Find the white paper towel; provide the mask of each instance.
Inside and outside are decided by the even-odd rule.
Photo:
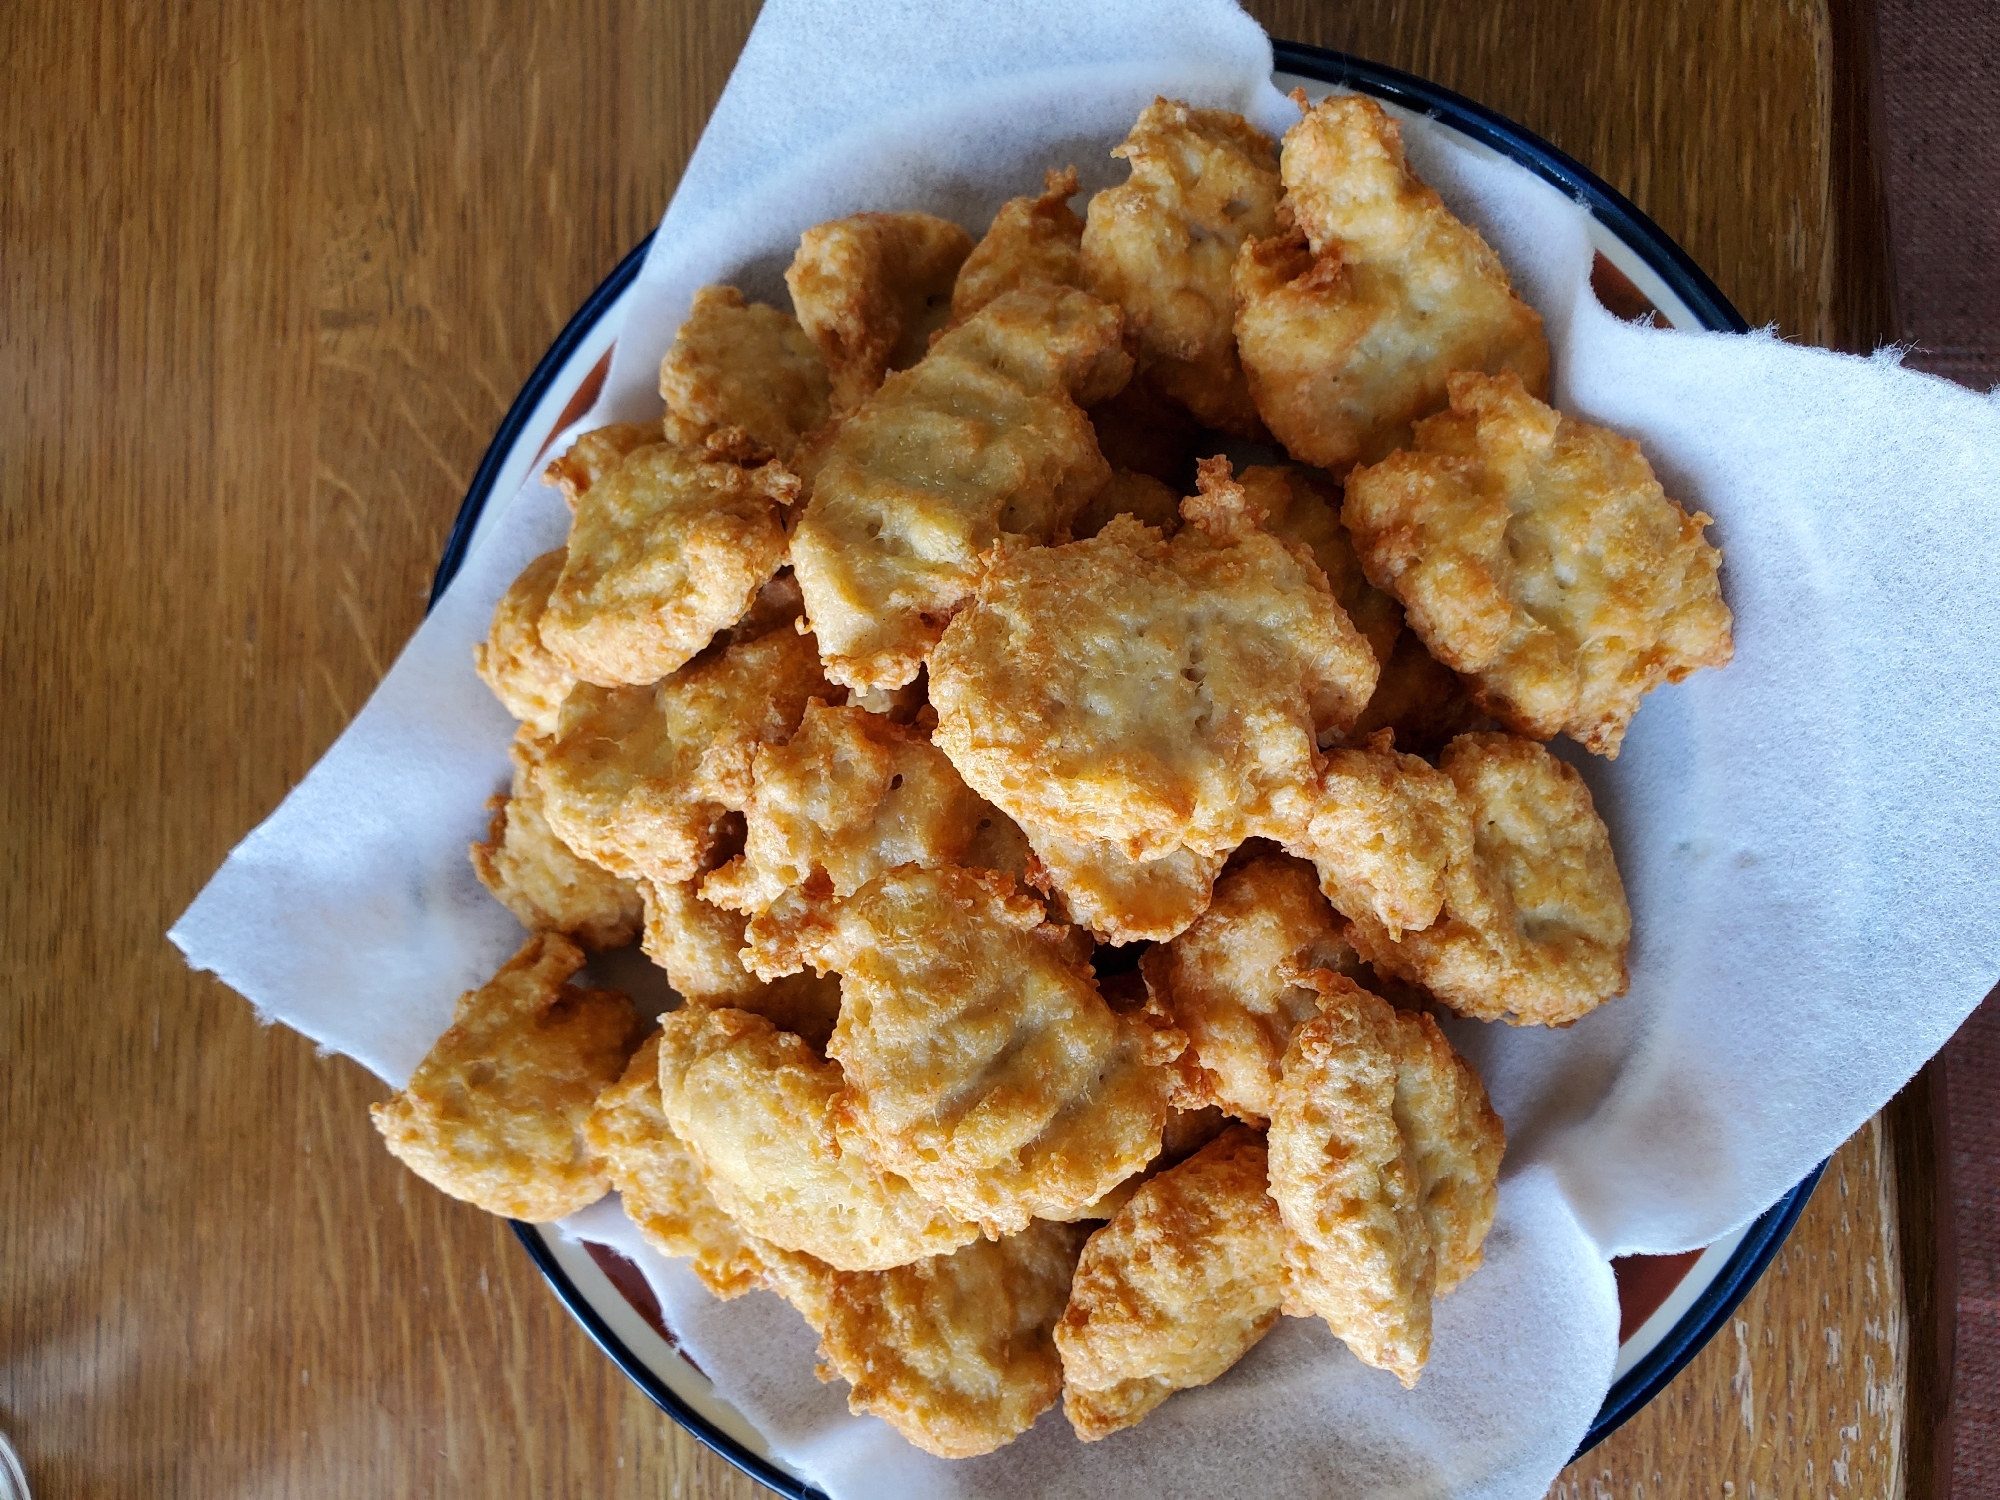
[[[2000,918],[1990,897],[2000,841],[2000,479],[2000,404],[1897,366],[1747,337],[1666,332],[1619,322],[1593,300],[1583,211],[1540,180],[1419,122],[1405,131],[1413,164],[1492,242],[1548,325],[1559,406],[1638,437],[1672,495],[1713,514],[1738,635],[1736,664],[1649,697],[1614,764],[1575,753],[1610,825],[1636,917],[1632,992],[1562,1032],[1454,1023],[1452,1038],[1480,1067],[1511,1139],[1488,1266],[1440,1306],[1434,1358],[1415,1392],[1357,1364],[1316,1324],[1288,1322],[1223,1381],[1172,1400],[1138,1429],[1086,1447],[1054,1413],[996,1456],[957,1465],[929,1459],[816,1383],[804,1324],[766,1293],[720,1305],[642,1245],[610,1204],[577,1224],[640,1262],[684,1346],[784,1457],[833,1495],[1541,1494],[1588,1424],[1612,1375],[1617,1314],[1607,1257],[1694,1248],[1752,1219],[1881,1106],[2000,977]],[[1296,115],[1270,86],[1268,42],[1228,3],[847,6],[769,0],[656,238],[592,424],[657,413],[656,368],[696,286],[722,279],[771,300],[800,229],[862,208],[929,207],[979,230],[1001,199],[1039,188],[1041,168],[1075,161],[1090,188],[1123,173],[1105,154],[1156,91],[1242,111],[1276,134]],[[563,537],[567,513],[534,483],[517,496],[354,723],[287,801],[235,851],[171,934],[195,966],[214,970],[259,1008],[399,1085],[448,1022],[454,997],[492,972],[520,939],[516,925],[471,878],[464,847],[485,828],[484,799],[505,781],[509,721],[471,672],[470,650],[512,576]]]

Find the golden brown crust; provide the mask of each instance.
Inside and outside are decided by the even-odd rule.
[[[1080,841],[1037,825],[1021,825],[1033,853],[1025,874],[1028,881],[1046,894],[1059,895],[1069,919],[1088,927],[1100,940],[1118,944],[1165,941],[1179,935],[1207,909],[1215,879],[1227,858],[1226,853],[1200,854],[1182,848],[1153,860],[1135,861],[1117,845],[1102,841]]]
[[[551,830],[542,811],[540,796],[517,748],[512,794],[489,801],[492,817],[486,842],[471,845],[470,859],[482,884],[530,930],[564,932],[589,951],[607,951],[629,945],[638,934],[642,918],[641,894],[633,884],[574,854]]]
[[[565,983],[585,962],[583,951],[560,934],[538,933],[484,986],[459,997],[452,1025],[433,1046],[402,1091],[369,1111],[389,1150],[420,1176],[450,1195],[507,1217],[543,1223],[586,1207],[609,1189],[604,1167],[583,1136],[583,1126],[600,1092],[618,1079],[641,1036],[630,1000],[618,992],[575,989]]]
[[[539,628],[550,594],[562,572],[567,554],[560,547],[533,560],[509,587],[498,603],[487,639],[474,647],[475,669],[509,713],[539,735],[553,734],[562,703],[577,681],[575,674],[542,643]]]
[[[1637,444],[1535,401],[1510,372],[1495,378],[1455,373],[1450,380],[1451,411],[1419,423],[1414,448],[1351,475],[1345,513],[1371,577],[1404,601],[1413,628],[1442,663],[1469,676],[1481,707],[1515,731],[1543,740],[1564,731],[1594,752],[1613,757],[1642,696],[1655,686],[1731,660],[1733,618],[1718,589],[1719,552],[1701,536],[1709,517],[1689,514],[1665,496]]]
[[[1332,592],[1369,645],[1379,664],[1387,664],[1402,627],[1402,610],[1393,598],[1370,585],[1340,517],[1340,489],[1324,476],[1292,466],[1258,466],[1245,469],[1239,479],[1251,501],[1266,511],[1265,529],[1281,539],[1306,546],[1326,576]]]
[[[1079,189],[1074,166],[1046,171],[1043,194],[1010,199],[996,214],[986,234],[973,248],[958,270],[950,304],[953,323],[962,323],[1001,294],[1029,285],[1080,286],[1079,254],[1084,223],[1067,204]]]
[[[712,286],[699,289],[660,370],[660,392],[667,405],[665,435],[674,443],[748,461],[771,457],[788,460],[802,436],[823,426],[829,418],[830,384],[825,362],[814,342],[793,318],[768,305],[748,303],[734,287]]]
[[[544,481],[560,490],[569,509],[574,512],[579,499],[599,478],[617,468],[630,453],[641,447],[657,444],[662,441],[662,426],[657,423],[616,423],[581,434],[562,455],[551,461],[544,472]]]

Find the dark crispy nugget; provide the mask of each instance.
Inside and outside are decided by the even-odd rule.
[[[1567,1025],[1626,988],[1631,921],[1608,835],[1580,775],[1533,742],[1500,733],[1462,736],[1445,749],[1441,765],[1471,813],[1473,839],[1469,853],[1450,862],[1441,917],[1429,927],[1394,937],[1378,919],[1351,913],[1350,939],[1365,958],[1385,973],[1423,985],[1459,1014],[1524,1024]]]
[[[542,643],[539,627],[550,593],[564,568],[565,549],[556,549],[533,560],[503,595],[496,609],[488,638],[474,648],[475,669],[511,714],[541,736],[553,733],[562,702],[576,682],[575,674]]]
[[[733,1009],[689,1006],[662,1018],[660,1054],[661,1102],[668,1122],[700,1167],[712,1197],[741,1229],[783,1249],[805,1253],[842,1270],[881,1270],[956,1248],[977,1237],[978,1229],[921,1199],[906,1180],[873,1164],[859,1142],[838,1127],[831,1107],[842,1085],[840,1066],[817,1057],[802,1039],[753,1014]]]
[[[1235,1125],[1190,1159],[1146,1181],[1112,1220],[1086,1243],[1055,1338],[1064,1365],[1064,1410],[1079,1438],[1091,1442],[1137,1422],[1174,1392],[1206,1384],[1230,1368],[1276,1324],[1285,1295],[1285,1233],[1276,1205],[1267,1192],[1266,1146],[1260,1133]]]
[[[1384,661],[1376,692],[1350,732],[1351,742],[1364,743],[1381,730],[1391,730],[1397,748],[1434,758],[1450,740],[1461,734],[1491,730],[1493,722],[1477,708],[1462,678],[1434,659],[1414,630],[1399,632],[1391,655]]]
[[[1429,1355],[1432,1295],[1447,1291],[1481,1262],[1483,1240],[1494,1216],[1504,1131],[1475,1072],[1450,1046],[1429,1016],[1398,1011],[1343,977],[1323,975],[1323,1014],[1299,1027],[1285,1055],[1269,1136],[1270,1189],[1291,1238],[1287,1311],[1319,1315],[1363,1362],[1394,1372],[1406,1387],[1415,1384]]]
[[[754,469],[708,460],[702,451],[661,444],[635,450],[615,469],[601,476],[578,500],[564,566],[539,623],[542,642],[579,677],[602,686],[651,683],[674,672],[741,616],[784,560],[786,541],[780,510],[798,494],[797,479],[777,464]]]
[[[1132,858],[1157,858],[1180,849],[1216,855],[1299,816],[1318,768],[1317,736],[1346,729],[1374,689],[1377,668],[1372,653],[1303,552],[1267,534],[1222,459],[1203,463],[1202,495],[1182,506],[1189,524],[1169,542],[1132,520],[1115,519],[1097,537],[1057,548],[999,548],[974,604],[955,617],[931,663],[931,695],[940,719],[935,739],[970,785],[1020,822],[1054,829],[1073,839],[1115,842]]]
[[[1495,378],[1459,373],[1450,377],[1451,411],[1419,423],[1414,448],[1352,475],[1344,512],[1370,576],[1404,601],[1412,626],[1439,660],[1470,677],[1480,706],[1510,728],[1540,739],[1565,731],[1595,753],[1613,757],[1644,692],[1732,658],[1732,618],[1717,584],[1721,554],[1701,536],[1709,517],[1688,514],[1665,495],[1636,443],[1552,410],[1507,373]]]
[[[756,747],[790,737],[811,698],[833,692],[820,672],[814,639],[781,629],[709,655],[654,686],[604,689],[582,684],[569,696],[554,740],[531,746],[531,773],[550,825],[570,848],[619,875],[668,885],[695,879],[719,836],[726,813],[745,806]]]
[[[1159,99],[1143,110],[1126,141],[1112,151],[1131,165],[1129,181],[1092,197],[1081,244],[1083,285],[1126,310],[1138,342],[1140,366],[1154,382],[1208,425],[1244,436],[1258,436],[1261,429],[1233,343],[1231,265],[1241,243],[1274,232],[1280,189],[1271,140],[1235,114]]]
[[[788,459],[803,435],[824,425],[829,417],[830,383],[825,363],[816,345],[792,317],[764,304],[748,303],[736,288],[712,285],[696,291],[691,309],[661,367],[660,392],[667,405],[665,432],[671,442],[747,461],[771,457]]]
[[[586,961],[581,949],[560,934],[538,933],[484,986],[459,997],[453,1021],[399,1093],[369,1111],[390,1152],[438,1189],[498,1215],[536,1222],[553,1220],[585,1207],[609,1190],[605,1169],[582,1133],[599,1093],[618,1079],[642,1034],[628,997],[616,992],[572,988],[565,983]]]
[[[1075,167],[1047,170],[1043,194],[1013,198],[1001,207],[984,237],[975,245],[959,269],[950,302],[953,322],[963,323],[999,295],[1030,285],[1076,286],[1080,284],[1079,254],[1084,222],[1067,205],[1079,188]]]
[[[1168,535],[1178,529],[1180,500],[1176,492],[1165,483],[1149,474],[1123,469],[1114,469],[1111,480],[1078,514],[1071,523],[1070,530],[1073,540],[1095,536],[1114,516],[1127,515]]]
[[[569,508],[574,511],[579,499],[599,478],[620,466],[625,458],[637,448],[661,443],[663,432],[659,423],[617,423],[581,434],[560,457],[551,461],[544,472],[544,481],[560,490]]]
[[[849,413],[875,392],[889,370],[907,368],[923,356],[929,338],[948,318],[954,281],[973,244],[969,235],[959,226],[924,212],[862,213],[807,229],[785,277],[800,324],[820,349],[831,375],[833,414]]]
[[[637,887],[573,853],[551,830],[541,808],[541,798],[517,747],[512,795],[489,801],[492,817],[486,842],[471,845],[470,858],[480,881],[531,931],[562,931],[590,951],[605,951],[626,946],[636,938],[642,921],[642,903]]]
[[[1033,854],[1026,873],[1029,882],[1049,894],[1059,894],[1071,921],[1083,924],[1104,941],[1121,944],[1144,941],[1165,941],[1184,931],[1208,907],[1212,886],[1227,857],[1226,853],[1202,854],[1183,849],[1146,861],[1135,861],[1118,846],[1104,841],[1080,841],[1035,825],[1022,826]]]
[[[1281,166],[1293,229],[1246,243],[1235,262],[1236,336],[1258,412],[1293,458],[1344,474],[1356,461],[1371,462],[1408,441],[1411,423],[1444,405],[1448,371],[1513,369],[1537,393],[1548,388],[1549,355],[1539,316],[1514,294],[1498,258],[1476,232],[1455,218],[1406,165],[1399,128],[1372,99],[1332,96],[1315,107],[1285,136]]]
[[[811,500],[792,537],[791,558],[831,678],[854,689],[893,688],[914,680],[949,617],[977,588],[987,550],[1006,538],[1053,541],[1111,477],[1079,404],[1116,391],[1130,373],[1117,310],[1075,289],[1038,286],[1007,293],[941,338],[915,367],[890,377],[875,396],[841,425],[817,471]]]
[[[1057,1398],[1063,1374],[1050,1332],[1065,1303],[1084,1230],[1038,1221],[1022,1232],[884,1272],[844,1274],[797,1256],[781,1257],[772,1272],[772,1284],[797,1306],[822,1340],[820,1378],[849,1381],[851,1410],[883,1417],[912,1443],[943,1458],[965,1458],[992,1451],[1023,1433]]]
[[[1341,494],[1331,481],[1296,467],[1260,466],[1247,468],[1239,478],[1252,503],[1266,510],[1265,528],[1277,537],[1307,546],[1326,577],[1334,595],[1368,643],[1379,664],[1387,663],[1402,628],[1402,611],[1393,598],[1369,584],[1340,517]]]

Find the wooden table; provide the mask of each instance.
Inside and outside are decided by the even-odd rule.
[[[385,1092],[358,1068],[258,1023],[238,996],[184,968],[161,935],[235,841],[274,807],[355,712],[420,617],[432,568],[470,475],[512,394],[581,298],[657,219],[749,26],[753,5],[357,1],[97,8],[21,0],[0,14],[10,67],[0,98],[1,508],[5,529],[0,761],[8,973],[0,1030],[0,1410],[41,1496],[744,1495],[757,1489],[666,1422],[567,1319],[504,1227],[417,1184],[379,1149],[364,1108]],[[1853,134],[1856,17],[1813,0],[1502,0],[1253,5],[1273,33],[1344,48],[1429,75],[1524,122],[1608,177],[1693,253],[1751,320],[1812,341],[1867,345],[1884,326],[1864,150]],[[1725,1332],[1646,1413],[1561,1478],[1560,1496],[1895,1494],[1924,1477],[1922,1423],[1908,1423],[1907,1293],[1886,1134],[1877,1121],[1840,1152],[1785,1252]]]

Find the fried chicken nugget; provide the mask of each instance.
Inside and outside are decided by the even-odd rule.
[[[617,423],[581,434],[561,456],[551,461],[544,472],[544,481],[560,490],[569,509],[574,512],[579,499],[598,479],[620,466],[625,458],[638,448],[658,444],[662,439],[662,426],[657,423]]]
[[[1273,142],[1238,115],[1158,98],[1143,110],[1126,140],[1111,153],[1131,164],[1127,183],[1095,194],[1087,207],[1081,250],[1083,286],[1124,308],[1137,338],[1141,370],[1206,425],[1251,438],[1262,433],[1233,339],[1232,262],[1245,240],[1274,233],[1280,192]]]
[[[487,984],[458,998],[452,1026],[439,1038],[402,1091],[369,1111],[390,1152],[439,1190],[501,1216],[533,1222],[552,1221],[587,1206],[609,1190],[605,1169],[582,1133],[599,1093],[619,1078],[642,1033],[629,998],[618,992],[574,988],[565,983],[586,961],[582,950],[560,934],[536,933]]]
[[[977,588],[986,551],[1005,538],[1054,541],[1112,477],[1079,404],[1117,391],[1129,374],[1118,310],[1074,289],[1038,286],[1007,293],[943,336],[916,366],[894,376],[835,433],[790,546],[793,565],[831,678],[853,689],[894,688],[914,679],[950,616]]]
[[[1364,1363],[1394,1372],[1406,1387],[1415,1385],[1430,1351],[1432,1295],[1448,1291],[1481,1263],[1483,1239],[1493,1220],[1505,1132],[1474,1069],[1454,1052],[1430,1016],[1400,1011],[1343,977],[1321,974],[1322,1014],[1300,1026],[1286,1052],[1268,1138],[1270,1190],[1289,1235],[1287,1312],[1320,1316]]]
[[[826,364],[817,346],[793,318],[765,304],[750,303],[732,286],[708,286],[695,292],[691,310],[661,366],[660,392],[667,405],[665,432],[670,442],[746,462],[768,458],[789,459],[802,436],[823,426],[829,418],[831,386]]]
[[[795,730],[810,699],[833,692],[821,674],[814,640],[782,627],[756,639],[730,645],[653,686],[604,689],[583,683],[568,698],[554,739],[530,745],[530,773],[551,827],[568,847],[616,874],[666,885],[693,880],[715,845],[727,811],[740,811],[749,796],[753,758],[759,744],[783,741]]]
[[[1458,1014],[1521,1024],[1567,1025],[1626,988],[1631,919],[1608,835],[1580,775],[1534,742],[1503,734],[1471,734],[1451,742],[1440,763],[1472,815],[1472,847],[1449,863],[1442,914],[1433,925],[1395,937],[1374,916],[1350,914],[1349,938],[1363,957],[1385,973],[1423,985]]]
[[[838,980],[810,974],[788,974],[774,978],[759,977],[746,966],[741,956],[746,944],[747,918],[702,899],[696,881],[667,885],[639,884],[645,898],[643,950],[667,975],[670,985],[690,1004],[730,1007],[758,1014],[822,1052],[837,1019],[839,1002]]]
[[[576,675],[542,643],[538,628],[566,559],[565,549],[556,549],[533,560],[500,598],[487,639],[474,647],[475,669],[509,713],[542,736],[553,733],[563,700],[576,683]]]
[[[1172,1082],[1166,1065],[1181,1049],[1182,1037],[1149,1014],[1119,1015],[1103,1002],[1085,961],[1065,951],[1066,930],[1045,925],[1043,905],[993,872],[904,867],[879,876],[850,898],[812,907],[796,934],[799,950],[815,967],[842,975],[842,1015],[827,1050],[844,1068],[846,1085],[836,1114],[859,1130],[876,1162],[908,1178],[927,1197],[994,1233],[1018,1233],[1032,1217],[1065,1218],[1087,1208],[1158,1153]]]
[[[1183,932],[1208,906],[1214,881],[1228,857],[1226,851],[1207,855],[1182,848],[1152,860],[1135,861],[1120,846],[1102,841],[1079,841],[1040,825],[1021,825],[1033,853],[1025,878],[1046,894],[1059,895],[1071,919],[1084,925],[1104,941],[1121,944],[1144,941],[1165,941]]]
[[[1379,664],[1387,664],[1402,629],[1402,610],[1393,598],[1370,585],[1340,517],[1341,492],[1329,480],[1291,466],[1256,466],[1245,469],[1239,479],[1252,503],[1266,510],[1265,528],[1275,536],[1307,546],[1327,578],[1331,591],[1368,643]]]
[[[1298,815],[1318,767],[1317,736],[1346,729],[1374,690],[1376,660],[1307,555],[1261,530],[1258,512],[1218,458],[1202,462],[1201,496],[1182,505],[1187,524],[1171,541],[1130,519],[1116,519],[1094,538],[1056,548],[1000,547],[973,603],[953,620],[930,664],[931,695],[940,719],[935,739],[971,786],[1022,824],[1119,845],[1133,859],[1156,859],[1180,849],[1217,855]]]
[[[842,1088],[841,1067],[816,1056],[806,1042],[761,1017],[731,1008],[687,1006],[662,1018],[659,1073],[662,1107],[669,1124],[694,1158],[714,1199],[742,1230],[786,1250],[802,1252],[842,1270],[882,1270],[957,1248],[977,1237],[979,1227],[954,1217],[918,1195],[907,1180],[872,1163],[859,1142],[839,1127],[832,1107]]]
[[[848,1380],[850,1410],[883,1418],[915,1445],[944,1459],[973,1457],[999,1448],[1027,1430],[1057,1399],[1063,1377],[1051,1330],[1062,1311],[1085,1230],[1039,1220],[1022,1232],[880,1273],[837,1272],[794,1255],[779,1258],[770,1282],[802,1312],[822,1341],[820,1378]]]
[[[955,279],[972,248],[972,239],[960,226],[926,213],[863,213],[817,225],[805,232],[785,277],[800,325],[821,351],[831,376],[831,408],[836,417],[852,411],[876,391],[890,370],[907,368],[923,357],[929,338],[948,318]]]
[[[629,945],[638,934],[643,916],[639,888],[575,854],[552,832],[543,813],[541,797],[518,746],[511,795],[490,800],[492,815],[486,842],[472,844],[469,857],[480,880],[530,931],[561,931],[590,951],[608,951]]]
[[[1030,285],[1080,286],[1080,248],[1084,222],[1067,205],[1078,190],[1078,177],[1074,166],[1046,171],[1043,194],[1013,198],[1001,207],[984,237],[973,248],[959,269],[950,304],[953,323],[963,323],[1001,294]]]
[[[1179,526],[1179,496],[1167,484],[1149,474],[1125,469],[1114,469],[1109,483],[1073,519],[1070,529],[1073,540],[1093,537],[1117,515],[1129,515],[1143,524],[1159,529],[1163,535],[1171,535]]]
[[[623,1208],[648,1243],[663,1254],[690,1260],[690,1268],[716,1297],[726,1300],[764,1285],[770,1247],[740,1229],[719,1206],[707,1188],[699,1166],[673,1131],[662,1108],[659,1075],[660,1036],[656,1031],[635,1053],[622,1078],[601,1094],[584,1127],[586,1138],[603,1163],[612,1186],[620,1193]]]
[[[1460,372],[1450,377],[1451,410],[1418,424],[1414,448],[1352,474],[1344,513],[1370,577],[1403,600],[1413,627],[1440,661],[1471,677],[1480,706],[1507,727],[1539,739],[1565,731],[1588,749],[1613,759],[1642,696],[1657,685],[1730,662],[1733,619],[1718,586],[1721,553],[1701,536],[1710,517],[1688,513],[1666,496],[1636,443],[1537,402],[1509,371],[1495,378]]]
[[[1272,1113],[1281,1060],[1295,1028],[1318,1013],[1318,994],[1301,976],[1317,969],[1353,975],[1360,962],[1343,935],[1343,925],[1319,891],[1311,867],[1280,854],[1261,854],[1227,872],[1217,884],[1210,908],[1184,934],[1145,953],[1140,965],[1149,987],[1188,1038],[1188,1048],[1177,1062],[1186,1086],[1178,1103],[1216,1105],[1237,1118],[1261,1125]]]
[[[1266,1146],[1260,1134],[1238,1124],[1180,1165],[1151,1178],[1085,1246],[1054,1339],[1063,1361],[1065,1413],[1082,1441],[1094,1441],[1138,1422],[1175,1392],[1210,1383],[1235,1364],[1277,1323],[1285,1296],[1285,1231],[1267,1187]]]
[[[786,541],[780,510],[798,496],[798,479],[776,464],[754,469],[708,459],[703,451],[662,444],[634,450],[619,467],[598,478],[578,500],[563,568],[539,624],[543,645],[580,678],[604,687],[651,683],[678,669],[739,618],[784,560]]]
[[[1357,461],[1370,462],[1408,442],[1411,423],[1444,405],[1448,371],[1513,369],[1537,393],[1547,390],[1550,359],[1539,316],[1514,294],[1499,259],[1475,231],[1455,218],[1406,164],[1399,128],[1371,98],[1337,95],[1310,109],[1285,137],[1280,168],[1295,229],[1246,243],[1234,264],[1235,328],[1244,369],[1260,415],[1293,458],[1343,474]]]

